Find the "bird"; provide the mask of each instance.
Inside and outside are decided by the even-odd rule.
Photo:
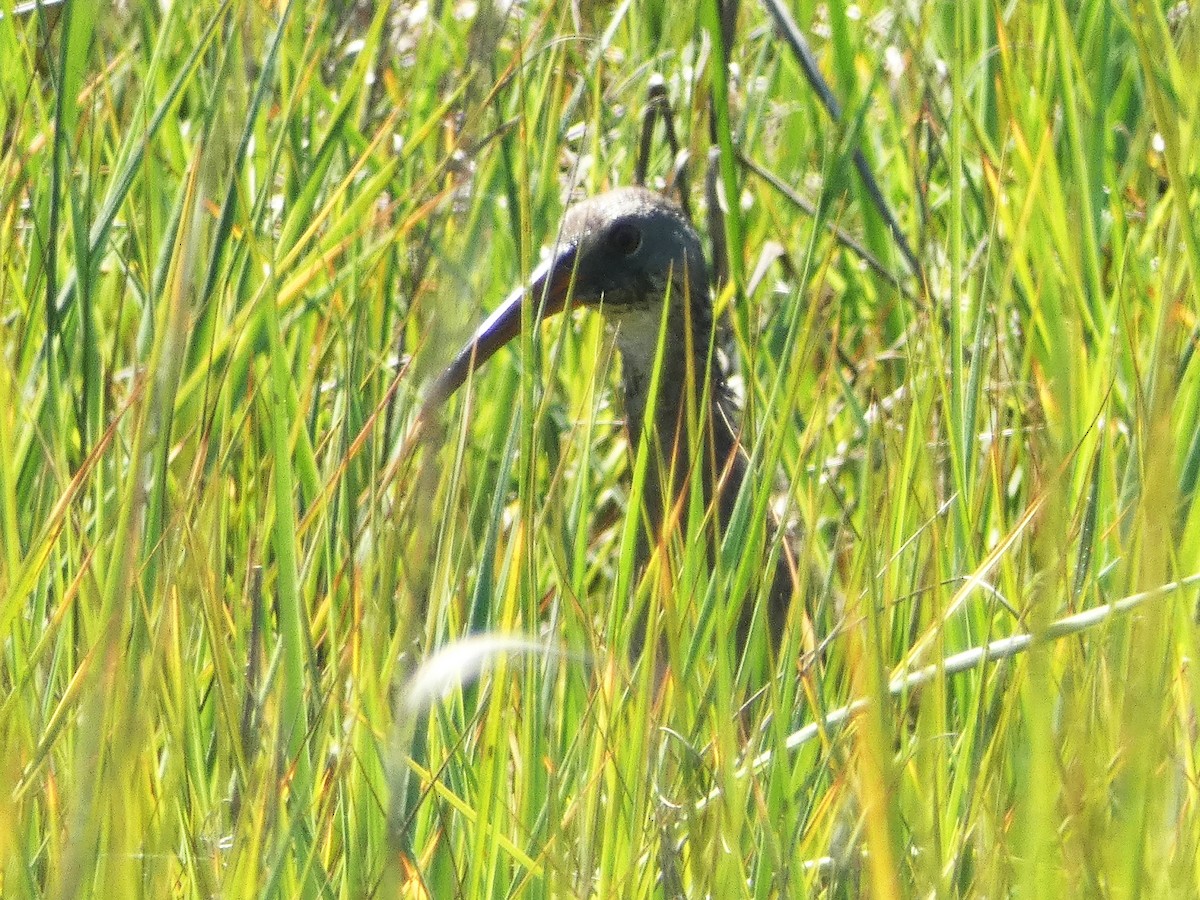
[[[568,304],[599,309],[612,330],[621,361],[621,384],[629,449],[635,454],[646,428],[651,440],[642,498],[645,548],[661,539],[674,509],[686,509],[692,449],[698,444],[703,457],[700,467],[706,509],[712,509],[723,530],[729,525],[739,491],[748,474],[749,459],[739,439],[738,407],[722,364],[713,349],[714,315],[707,264],[699,235],[679,206],[663,195],[643,187],[621,187],[587,198],[568,207],[554,251],[532,272],[527,284],[516,288],[476,330],[431,385],[417,419],[431,417],[474,371],[521,332],[522,308],[528,305],[543,318],[563,311]],[[791,554],[779,553],[766,601],[766,628],[775,652],[781,643],[797,579]],[[753,623],[753,604],[744,601],[737,625],[738,651],[745,652]],[[661,329],[663,342],[656,397],[650,397]],[[700,441],[689,440],[689,413],[700,428]]]

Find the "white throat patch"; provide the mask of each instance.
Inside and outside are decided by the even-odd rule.
[[[647,303],[619,309],[607,308],[603,312],[614,329],[617,346],[622,356],[622,365],[648,383],[655,361],[662,314],[662,305],[658,303]],[[664,353],[670,353],[672,342],[669,336]]]

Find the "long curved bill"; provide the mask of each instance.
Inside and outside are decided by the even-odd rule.
[[[472,371],[480,367],[498,351],[520,333],[523,305],[534,304],[534,316],[540,311],[543,319],[563,310],[566,304],[577,255],[577,247],[572,244],[561,247],[558,252],[534,269],[529,286],[514,290],[494,312],[483,322],[432,385],[422,407],[420,417],[425,418],[442,405],[466,380]]]

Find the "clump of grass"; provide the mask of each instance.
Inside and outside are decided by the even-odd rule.
[[[845,110],[834,124],[763,9],[706,2],[695,12],[659,3],[564,6],[144,4],[102,15],[84,3],[42,11],[0,3],[0,397],[0,708],[0,878],[13,896],[426,894],[432,896],[1115,893],[1188,896],[1197,892],[1195,586],[1198,558],[1197,270],[1195,9],[1049,4],[802,4],[793,12]],[[717,558],[710,561],[694,505],[676,542],[638,568],[631,472],[613,394],[615,355],[596,317],[549,324],[479,372],[437,432],[404,444],[423,387],[470,325],[531,268],[569,198],[630,181],[647,87],[660,76],[690,166],[696,217],[729,253],[723,310],[757,475]],[[763,647],[740,668],[727,638],[740,598],[762,592],[756,544],[768,504],[792,523],[808,598],[774,664]],[[408,671],[476,634],[524,636],[477,679],[398,719],[393,698]],[[856,149],[876,176],[926,275],[914,280],[855,172]],[[666,679],[628,654],[642,608],[668,663]],[[653,184],[673,189],[677,162],[659,147],[648,160]],[[712,144],[720,149],[708,192],[700,179]]]

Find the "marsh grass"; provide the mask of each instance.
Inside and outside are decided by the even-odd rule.
[[[0,3],[0,685],[0,881],[5,896],[899,896],[904,895],[1193,896],[1200,891],[1195,574],[1200,568],[1198,381],[1197,12],[1145,3],[796,4],[793,11],[845,109],[832,123],[763,9],[743,3],[727,47],[718,4],[397,4],[207,2],[19,9]],[[629,183],[647,86],[660,74],[675,113],[702,230],[726,237],[730,280],[718,293],[756,471],[720,549],[710,560],[698,497],[645,568],[636,565],[638,467],[623,445],[612,343],[596,315],[570,315],[534,330],[476,374],[435,428],[410,439],[423,384],[552,239],[567,195]],[[760,640],[740,667],[730,641],[740,600],[760,593],[768,507],[789,521],[807,591],[775,665]],[[852,166],[860,148],[917,253],[927,282],[913,280]],[[642,609],[668,675],[627,653]],[[655,185],[669,188],[675,163],[660,146],[649,159]],[[812,216],[738,156],[812,201]],[[891,277],[867,265],[837,232],[859,241]],[[710,142],[720,164],[703,190]]]

